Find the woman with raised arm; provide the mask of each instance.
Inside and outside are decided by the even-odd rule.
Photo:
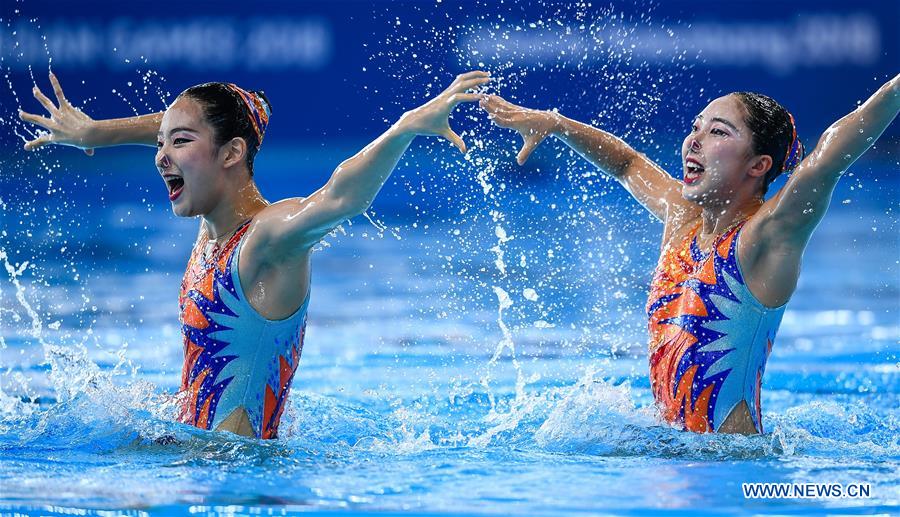
[[[272,107],[262,92],[249,92],[233,84],[211,83],[194,86],[182,92],[164,113],[114,120],[95,121],[68,103],[54,74],[49,75],[57,98],[56,105],[35,86],[34,95],[50,114],[50,118],[20,112],[21,118],[50,130],[24,146],[33,150],[50,143],[76,146],[89,152],[98,147],[133,143],[157,146],[155,164],[167,187],[174,214],[181,216],[201,216],[200,230],[181,284],[180,307],[184,352],[181,389],[183,398],[181,421],[205,429],[224,430],[260,438],[274,438],[302,349],[310,286],[310,249],[336,226],[366,210],[416,135],[440,135],[465,152],[465,143],[449,128],[448,116],[459,103],[477,101],[481,96],[466,91],[489,82],[488,73],[475,71],[458,76],[448,89],[424,105],[403,115],[392,127],[354,156],[340,164],[324,186],[306,198],[289,198],[271,204],[261,195],[253,179],[253,161],[263,139]]]
[[[493,95],[480,103],[497,125],[518,131],[525,141],[516,159],[520,165],[547,136],[555,136],[623,185],[646,208],[665,224],[661,252],[648,299],[650,376],[653,395],[665,420],[697,432],[763,433],[760,404],[761,378],[786,305],[797,284],[803,252],[815,227],[823,217],[839,178],[877,139],[900,111],[900,74],[881,87],[861,106],[829,127],[805,159],[793,116],[773,99],[756,93],[736,92],[714,100],[696,117],[682,145],[683,181],[674,179],[655,163],[613,135],[552,112],[522,108]],[[783,188],[768,200],[763,200],[769,184],[784,171],[793,171]]]

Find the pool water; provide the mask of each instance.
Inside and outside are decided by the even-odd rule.
[[[182,351],[177,316],[177,286],[198,222],[170,216],[158,185],[146,188],[107,176],[65,186],[74,202],[58,204],[46,199],[44,212],[15,216],[15,195],[4,210],[0,291],[2,314],[0,432],[0,512],[58,515],[109,510],[163,514],[291,513],[309,510],[477,514],[692,513],[699,509],[728,513],[887,513],[900,511],[900,400],[898,239],[895,183],[886,182],[891,163],[865,162],[858,169],[883,179],[877,182],[851,178],[836,192],[834,205],[809,246],[799,287],[789,306],[762,383],[765,435],[755,437],[689,434],[664,424],[655,413],[649,388],[643,307],[661,229],[615,189],[590,198],[577,197],[584,186],[569,178],[526,184],[515,178],[461,178],[470,195],[452,199],[412,165],[400,169],[369,215],[344,225],[316,252],[306,345],[277,441],[261,441],[174,424]],[[749,482],[870,484],[870,499],[744,499],[740,484]],[[444,204],[427,215],[417,214],[428,198]],[[99,184],[105,185],[101,202],[88,202]]]

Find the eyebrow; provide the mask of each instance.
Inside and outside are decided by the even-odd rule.
[[[713,122],[719,122],[724,124],[739,134],[741,132],[735,125],[726,119],[719,117],[714,117],[710,120]],[[703,119],[703,115],[697,115],[694,120],[698,120]]]
[[[184,131],[197,134],[197,131],[188,127],[177,127],[170,130],[169,133],[170,136],[175,133],[180,131]],[[157,136],[163,136],[163,132],[162,131],[158,131]]]

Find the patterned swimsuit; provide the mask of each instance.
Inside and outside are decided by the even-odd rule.
[[[264,318],[251,306],[244,294],[238,272],[238,259],[244,238],[250,225],[249,220],[239,227],[225,245],[208,260],[204,256],[202,238],[195,246],[182,282],[180,300],[184,353],[181,391],[186,392],[180,420],[203,429],[215,429],[238,408],[245,409],[254,434],[257,438],[275,438],[293,377],[299,363],[304,338],[308,297],[297,311],[286,319],[274,321]]]
[[[746,401],[755,429],[762,434],[760,391],[764,368],[784,312],[784,306],[770,309],[759,302],[746,285],[737,256],[737,245],[744,221],[719,236],[709,254],[704,254],[696,244],[696,227],[681,244],[666,246],[661,255],[651,286],[647,307],[651,340],[649,354],[652,391],[667,421],[683,424],[685,429],[698,432],[716,431],[741,401]]]

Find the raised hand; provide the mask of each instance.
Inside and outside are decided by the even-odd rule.
[[[522,136],[524,142],[517,156],[518,165],[524,164],[532,152],[546,137],[552,133],[559,123],[558,114],[548,111],[534,110],[515,105],[495,95],[488,95],[481,100],[480,105],[489,115],[490,119],[498,126],[515,130]]]
[[[34,97],[42,104],[51,118],[25,112],[20,110],[19,115],[22,120],[38,125],[50,131],[24,144],[25,150],[34,150],[49,144],[69,145],[83,149],[87,155],[93,155],[93,147],[90,142],[90,137],[95,121],[77,108],[71,105],[65,97],[62,89],[55,75],[51,71],[49,77],[54,90],[58,106],[53,103],[36,85],[33,89]]]
[[[420,135],[436,135],[444,137],[456,146],[461,152],[466,153],[466,146],[462,138],[449,127],[449,116],[455,107],[462,102],[474,102],[483,98],[482,94],[467,93],[468,90],[484,85],[490,81],[489,73],[482,71],[472,71],[458,76],[449,87],[440,94],[425,104],[404,114],[397,124],[405,130]]]

